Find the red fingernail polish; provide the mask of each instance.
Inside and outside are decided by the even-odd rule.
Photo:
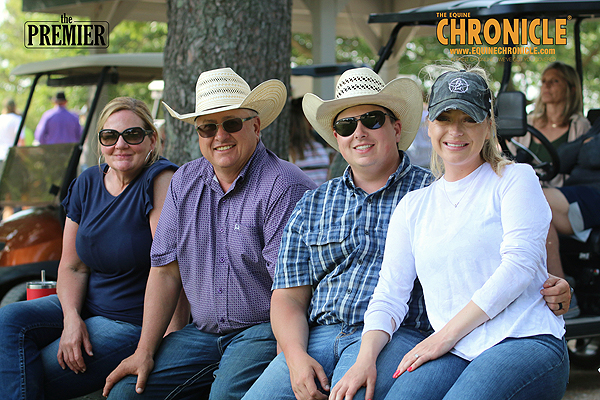
[[[400,375],[399,371],[396,371],[393,376],[393,379],[395,379]]]
[[[412,366],[407,369],[408,372],[412,372],[413,371],[413,367]]]

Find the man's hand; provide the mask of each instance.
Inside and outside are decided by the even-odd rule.
[[[544,284],[540,293],[543,295],[548,307],[552,310],[555,315],[559,316],[565,314],[569,309],[571,299],[570,286],[566,280],[549,274],[549,277]]]
[[[340,381],[338,381],[332,390],[329,399],[332,400],[352,400],[357,391],[362,387],[366,387],[365,399],[374,399],[375,384],[377,376],[376,364],[373,362],[368,362],[362,363],[360,359],[357,359],[357,361],[345,374]]]
[[[89,356],[93,356],[92,347],[85,322],[78,315],[74,315],[65,319],[64,327],[62,332],[57,355],[57,359],[60,366],[64,369],[68,368],[77,374],[82,373],[86,371],[86,366],[83,358],[82,347]]]
[[[297,400],[327,400],[328,396],[322,393],[317,387],[315,380],[319,380],[321,387],[326,391],[330,391],[328,379],[321,365],[314,359],[305,353],[292,360],[286,359],[290,372],[291,385]]]
[[[137,375],[136,391],[138,394],[143,392],[149,375],[154,367],[154,360],[150,354],[138,350],[132,355],[122,361],[119,365],[107,378],[102,395],[106,398],[116,383],[117,383],[127,375]]]

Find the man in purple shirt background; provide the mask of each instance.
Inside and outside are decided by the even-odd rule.
[[[173,177],[156,231],[151,253],[152,265],[146,292],[142,333],[136,352],[108,376],[104,392],[111,399],[197,398],[210,390],[210,399],[240,399],[276,354],[276,344],[269,321],[272,280],[283,229],[293,209],[306,190],[315,188],[314,183],[296,166],[278,158],[260,141],[260,131],[274,121],[286,103],[286,89],[282,82],[275,80],[266,81],[250,91],[248,84],[229,67],[201,73],[196,86],[196,111],[182,116],[164,104],[173,117],[196,126],[203,157],[183,165]],[[162,339],[176,307],[182,286],[189,303],[193,322]]]
[[[67,100],[63,91],[56,93],[52,100],[56,106],[43,114],[35,130],[35,140],[40,144],[74,143],[79,141],[81,137],[81,128],[78,116],[66,109]]]

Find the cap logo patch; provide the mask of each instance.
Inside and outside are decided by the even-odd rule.
[[[461,78],[456,78],[449,82],[449,88],[450,92],[455,93],[464,93],[468,91],[469,85],[465,79]]]

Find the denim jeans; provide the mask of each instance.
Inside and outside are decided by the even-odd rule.
[[[90,357],[84,352],[86,373],[76,374],[67,368],[63,371],[57,360],[58,346],[63,327],[63,314],[57,295],[16,303],[0,308],[0,399],[34,400],[68,398],[80,396],[93,392],[103,387],[106,377],[121,361],[135,351],[141,330],[141,326],[97,316],[83,316],[90,338],[94,355]]]
[[[360,341],[362,333],[362,326],[349,326],[342,324],[314,326],[310,330],[307,353],[312,357],[322,366],[332,387],[339,381],[356,360],[360,347]],[[243,399],[248,400],[277,399],[283,399],[296,400],[291,385],[289,371],[284,354],[280,353],[251,388]],[[421,332],[407,328],[402,328],[393,336],[398,339],[391,341],[386,347],[386,352],[382,354],[382,361],[393,359],[397,366],[405,353],[409,351],[425,337]],[[374,398],[382,398],[393,383],[391,370],[389,377],[377,379]],[[353,399],[364,399],[365,393],[363,388]]]
[[[272,332],[270,323],[263,323],[243,330],[222,335],[203,332],[197,329],[192,323],[180,330],[172,333],[164,338],[154,358],[155,365],[142,394],[138,394],[134,391],[138,376],[128,376],[115,385],[109,395],[108,400],[120,400],[133,399],[137,400],[158,399],[165,400],[198,398],[200,393],[210,390],[210,400],[240,399],[276,355],[276,342]]]
[[[406,372],[398,378],[387,395],[386,400],[414,399],[475,400],[483,399],[490,400],[525,400],[529,399],[544,400],[560,400],[564,395],[568,381],[569,369],[568,355],[564,339],[559,340],[549,334],[523,338],[508,338],[484,352],[470,362],[449,353],[439,359],[428,362],[412,372]],[[398,364],[384,367],[389,373],[394,371]]]

